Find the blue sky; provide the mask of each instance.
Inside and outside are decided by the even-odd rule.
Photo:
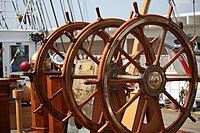
[[[101,13],[103,17],[113,17],[124,18],[124,19],[128,18],[129,15],[131,10],[133,10],[132,4],[134,1],[138,2],[139,7],[142,7],[142,4],[143,0],[79,0],[81,4],[87,3],[88,17],[84,17],[90,21],[94,21],[96,18],[95,9],[96,7],[100,7]],[[150,13],[154,13],[164,15],[167,13],[168,5],[168,0],[151,0],[150,8],[149,11]],[[177,10],[176,11],[179,15],[179,13],[188,12],[192,12],[193,10],[193,0],[174,0],[176,5]],[[195,0],[196,6],[196,11],[200,11],[200,0]],[[75,1],[73,0],[74,2],[74,10],[79,11],[77,7],[78,7]],[[79,12],[76,12],[76,19],[80,19]]]
[[[52,26],[52,28],[57,28],[52,10],[50,3],[50,1],[52,1],[55,9],[57,19],[58,19],[59,26],[65,24],[64,18],[61,6],[60,2],[61,3],[62,3],[64,10],[64,12],[69,11],[68,2],[72,4],[74,16],[75,16],[75,21],[82,21],[78,4],[78,1],[80,2],[80,5],[83,13],[84,19],[84,21],[94,22],[97,19],[95,9],[97,7],[99,7],[103,18],[119,18],[126,19],[129,17],[130,13],[133,9],[133,3],[134,1],[138,2],[139,9],[140,7],[141,9],[143,0],[142,0],[39,0],[44,2],[47,8],[47,13],[49,16],[50,20],[48,23],[48,18],[46,14],[45,16],[45,20],[43,16],[42,22],[46,22],[47,28],[51,28],[50,23]],[[169,3],[168,5],[168,0],[151,0],[150,9],[149,8],[149,13],[153,13],[162,15],[166,15],[168,9]],[[177,15],[181,13],[188,12],[192,12],[193,10],[193,0],[174,0],[176,5],[176,11]],[[15,20],[15,24],[14,21],[8,21],[6,18],[6,22],[13,26],[18,25],[18,20]],[[200,0],[195,0],[196,2],[196,11],[200,11]],[[10,7],[10,9],[14,10],[12,4],[8,2],[8,7],[6,8]],[[26,9],[23,5],[21,2],[21,7],[20,10],[22,11]],[[12,11],[13,19],[16,19],[16,13]],[[33,12],[35,13],[39,15],[38,12]],[[22,1],[22,0],[17,1],[19,2]]]

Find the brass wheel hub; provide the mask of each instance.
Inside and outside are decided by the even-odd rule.
[[[142,86],[144,86],[145,93],[148,95],[153,96],[158,96],[162,91],[165,87],[166,81],[165,74],[161,67],[154,65],[149,67],[148,67],[144,73],[142,77]]]
[[[114,79],[117,78],[114,76],[119,75],[124,75],[125,73],[125,71],[120,64],[114,63],[113,63],[110,68],[110,72],[108,73],[110,73],[110,77]],[[124,85],[112,85],[114,84],[110,85],[109,89],[113,91],[116,91],[122,89]]]
[[[154,72],[152,72],[149,76],[148,82],[150,87],[153,89],[159,89],[160,85],[161,85],[163,80],[162,81],[162,77],[160,73],[156,71]]]

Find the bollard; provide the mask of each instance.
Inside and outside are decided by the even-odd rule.
[[[21,100],[23,95],[23,91],[19,89],[16,89],[12,91],[12,95],[15,100],[16,114],[16,121],[17,129],[17,133],[22,133],[23,131],[22,117],[21,112]]]

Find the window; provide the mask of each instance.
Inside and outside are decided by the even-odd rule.
[[[20,68],[19,67],[21,62],[25,61],[29,61],[29,49],[28,45],[21,45],[21,43],[15,43],[18,45],[12,46],[11,47],[11,59],[10,64],[11,68],[11,72],[16,72],[20,71]]]

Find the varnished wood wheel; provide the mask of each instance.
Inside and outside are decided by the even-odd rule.
[[[51,115],[59,120],[63,120],[66,116],[68,112],[68,110],[63,110],[58,108],[58,106],[66,106],[64,99],[65,98],[59,100],[64,104],[62,105],[55,105],[57,104],[53,102],[55,98],[56,99],[58,95],[62,95],[62,84],[64,84],[61,77],[61,71],[63,62],[65,57],[69,52],[74,42],[75,42],[74,37],[77,33],[85,27],[85,26],[89,24],[85,22],[77,22],[71,23],[66,24],[52,32],[44,41],[41,45],[41,47],[38,52],[37,59],[34,68],[35,73],[34,78],[35,85],[36,91],[41,103],[41,105],[35,112],[44,107]],[[60,89],[54,90],[50,96],[48,96],[47,91],[47,83],[46,81],[48,76],[53,76],[54,74],[54,79],[51,80],[56,80],[58,81],[55,82],[60,82]],[[57,75],[57,79],[55,77],[55,75]]]
[[[106,117],[106,121],[102,128],[111,125],[116,133],[123,132],[137,132],[145,133],[168,132],[176,132],[183,124],[188,117],[194,121],[194,120],[190,113],[196,94],[198,80],[197,67],[195,56],[192,47],[193,39],[189,40],[179,26],[172,22],[170,17],[172,9],[169,10],[168,18],[156,15],[141,15],[138,13],[137,6],[135,6],[137,17],[130,20],[125,23],[114,33],[112,45],[111,45],[110,49],[105,49],[107,54],[103,56],[98,73],[98,77],[99,81],[98,85],[100,89],[100,98],[103,108],[104,114]],[[159,101],[161,95],[167,100],[171,101],[172,104],[178,108],[178,115],[171,121],[167,121],[167,117],[164,110],[160,106]],[[185,96],[185,101],[183,104],[178,102],[177,98],[179,94],[175,91],[177,87],[185,87],[187,93]],[[138,41],[138,48],[136,53],[132,53],[132,41]],[[116,109],[116,103],[112,101],[116,101],[122,105],[120,108]],[[173,67],[179,67],[178,71],[174,71]],[[121,95],[125,97],[122,99],[117,98]],[[187,83],[187,87],[183,85]]]
[[[98,93],[98,89],[96,88],[97,78],[97,70],[101,59],[102,53],[103,49],[108,47],[111,45],[106,45],[109,40],[111,35],[118,27],[122,25],[126,21],[119,19],[105,19],[99,18],[97,21],[87,26],[80,32],[76,38],[76,42],[68,57],[66,57],[65,62],[63,68],[63,73],[65,81],[64,92],[65,98],[69,107],[71,112],[70,115],[75,117],[79,122],[82,125],[88,129],[95,132],[101,127],[104,120],[103,114],[102,113],[102,109],[99,102]],[[105,129],[109,131],[109,128]],[[65,118],[69,118],[68,116]]]

